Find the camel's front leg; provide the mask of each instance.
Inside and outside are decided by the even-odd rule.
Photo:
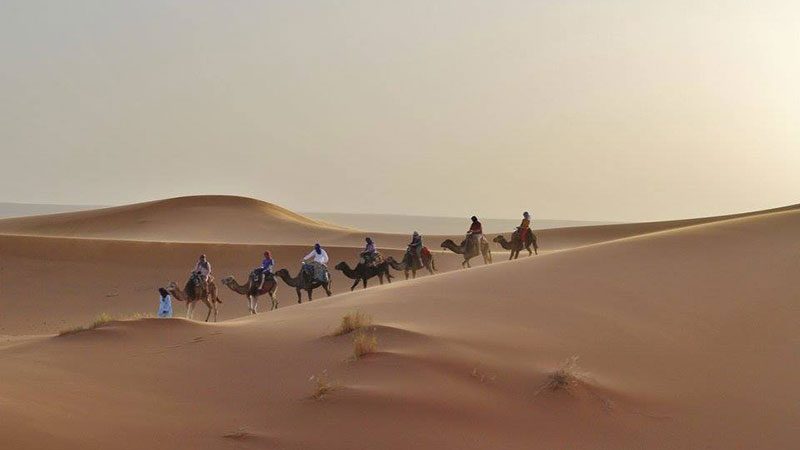
[[[187,303],[186,318],[191,320],[193,319],[193,315],[195,304],[193,301],[187,301]]]
[[[252,302],[252,314],[257,314],[258,306],[258,296],[254,296]]]
[[[278,302],[275,294],[274,293],[270,293],[271,303],[271,310],[273,310],[277,308],[278,306]]]
[[[296,292],[298,300],[298,304],[302,303],[301,302],[301,292],[300,288],[296,288]]]
[[[364,278],[362,279],[363,283],[363,288],[366,289],[367,287],[367,278]]]
[[[313,290],[312,288],[308,288],[307,291],[308,300],[311,301],[312,301],[312,294]]]
[[[214,308],[212,303],[206,298],[204,299],[203,300],[204,304],[208,307],[207,318],[206,316],[205,322],[208,322],[211,315],[212,311]],[[215,320],[216,318],[216,311],[215,313]]]
[[[361,280],[360,278],[356,278],[354,282],[351,287],[351,290],[352,292]]]
[[[332,294],[332,292],[330,289],[330,283],[327,283],[323,285],[323,287],[328,297],[329,295],[329,298]]]

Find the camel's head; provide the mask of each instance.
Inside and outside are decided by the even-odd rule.
[[[283,268],[284,269],[281,269],[276,272],[275,273],[276,276],[283,277],[290,277],[289,273],[287,269]]]
[[[170,282],[166,288],[167,291],[171,293],[175,292],[180,289],[179,288],[177,284],[173,281],[170,281]]]
[[[232,276],[227,276],[221,279],[221,283],[224,285],[229,286],[233,283],[234,279],[234,277]]]
[[[442,242],[440,246],[443,248],[447,248],[453,246],[455,246],[455,242],[450,239],[447,239],[443,242]]]
[[[347,265],[343,260],[342,262],[338,263],[335,267],[336,270],[340,270],[340,271],[344,270]]]
[[[496,237],[491,240],[496,243],[500,243],[503,239],[503,236],[501,235],[496,236]]]

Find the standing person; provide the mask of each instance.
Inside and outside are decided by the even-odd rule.
[[[157,314],[159,318],[171,318],[173,313],[171,299],[171,297],[168,292],[165,288],[161,287],[158,291],[160,295],[160,302],[158,312]]]
[[[208,281],[211,273],[211,266],[205,254],[201,254],[199,258],[194,271],[199,274],[203,277],[203,281]]]
[[[302,263],[304,264],[308,261],[311,261],[311,264],[314,269],[314,275],[317,280],[321,282],[327,282],[327,264],[329,260],[327,252],[323,249],[319,243],[316,243],[313,250],[307,255],[303,259]]]

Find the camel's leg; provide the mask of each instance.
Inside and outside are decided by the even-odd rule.
[[[298,300],[298,304],[301,303],[301,292],[300,288],[296,288],[296,291]]]
[[[204,304],[208,307],[208,311],[207,316],[204,322],[208,322],[214,307],[212,302],[209,302],[208,298],[204,298],[203,300]],[[216,317],[216,310],[215,312],[215,319]]]
[[[313,290],[314,289],[311,288],[307,289],[308,300],[311,301],[312,301],[312,294]]]
[[[187,301],[187,305],[186,318],[192,320],[195,306],[195,302],[191,301]]]
[[[351,290],[352,292],[361,280],[360,278],[356,278],[352,286],[351,285]]]
[[[276,296],[274,292],[272,292],[270,293],[271,303],[271,310],[273,310],[277,308],[278,306],[278,302]]]
[[[332,291],[330,289],[330,283],[327,283],[323,285],[324,290],[325,290],[328,297],[329,297],[332,295]]]
[[[367,279],[365,278],[363,278],[363,288],[366,289],[367,287]]]
[[[252,307],[252,314],[257,314],[258,306],[258,296],[253,296]]]

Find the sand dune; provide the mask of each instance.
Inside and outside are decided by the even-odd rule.
[[[0,345],[0,403],[3,409],[0,433],[8,448],[284,448],[288,449],[423,448],[585,449],[792,448],[797,440],[798,409],[797,318],[800,212],[797,208],[681,228],[385,286],[213,325],[176,319],[121,322],[71,336],[30,338]],[[341,316],[356,309],[373,316],[379,352],[353,362],[351,336],[330,337]],[[578,354],[584,373],[571,393],[538,391],[550,372],[569,356]],[[325,370],[339,386],[323,401],[309,400],[313,385],[308,378]],[[88,256],[110,258],[107,264],[127,264],[109,248],[97,247]],[[155,244],[169,249],[158,254],[183,261],[168,244]]]
[[[319,240],[335,241],[335,238],[350,234],[353,230],[311,219],[273,204],[243,197],[223,196],[196,196],[169,199],[123,206],[84,211],[0,220],[0,233],[26,235],[150,241],[222,243],[261,243],[302,244]]]

